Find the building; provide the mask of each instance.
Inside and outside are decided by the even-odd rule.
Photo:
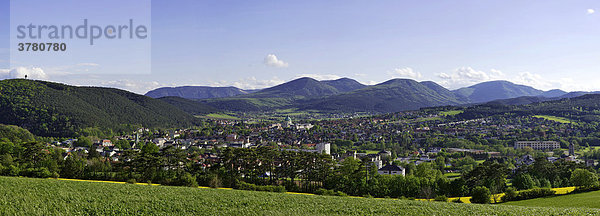
[[[105,140],[107,139],[101,141],[101,145],[104,147],[110,147],[114,146],[114,145],[111,140]]]
[[[295,124],[294,127],[298,130],[309,130],[314,127],[312,124],[308,123],[304,124]]]
[[[316,145],[316,149],[318,153],[326,154],[330,155],[330,150],[331,144],[329,143],[320,143]]]
[[[389,151],[383,150],[379,152],[378,155],[383,158],[386,157],[391,157],[392,155],[391,151]]]
[[[535,150],[550,150],[557,149],[561,148],[559,142],[555,141],[516,141],[514,145],[515,150],[516,149],[522,149],[526,147],[529,147]]]
[[[575,154],[575,148],[573,144],[571,143],[569,146],[569,154],[570,156],[574,156]]]
[[[381,175],[400,175],[405,176],[405,168],[399,166],[393,165],[386,165],[378,170],[378,173]]]

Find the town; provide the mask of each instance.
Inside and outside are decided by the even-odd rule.
[[[596,134],[591,126],[583,124],[567,124],[534,116],[507,117],[494,115],[485,118],[467,119],[460,117],[463,110],[445,110],[445,107],[398,113],[337,119],[294,119],[287,117],[274,121],[204,119],[201,125],[193,128],[163,129],[139,128],[130,132],[109,136],[97,134],[64,139],[46,138],[47,146],[57,153],[64,170],[30,170],[30,175],[37,177],[59,177],[158,183],[168,185],[200,185],[216,187],[226,186],[239,188],[241,184],[272,185],[293,191],[314,193],[323,188],[341,193],[360,196],[431,198],[435,196],[462,196],[470,194],[469,188],[484,186],[494,192],[504,191],[509,184],[521,190],[537,187],[558,187],[571,186],[571,172],[576,169],[597,170],[600,151],[596,149],[598,138],[580,134]],[[381,188],[393,187],[395,176],[403,176],[402,181],[417,181],[415,187],[393,192]],[[540,173],[532,167],[551,166],[551,171]],[[3,173],[20,173],[12,168],[6,164]],[[522,179],[534,179],[524,183]]]

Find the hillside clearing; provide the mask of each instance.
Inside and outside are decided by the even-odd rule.
[[[531,117],[538,118],[540,118],[561,123],[569,124],[573,123],[577,123],[569,119],[562,117],[553,116],[545,115],[535,115]]]

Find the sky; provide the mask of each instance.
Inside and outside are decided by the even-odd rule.
[[[0,0],[0,79],[17,77],[28,73],[33,78],[80,85],[117,87],[139,93],[165,86],[199,85],[210,86],[234,86],[245,89],[252,89],[268,87],[301,77],[312,77],[320,80],[347,77],[366,84],[374,84],[395,78],[407,78],[422,81],[434,81],[452,90],[485,81],[506,80],[544,90],[559,89],[570,91],[600,90],[600,1],[552,1],[548,0],[528,1],[463,1],[415,1],[393,0],[371,1],[257,1],[153,0],[150,6],[138,7],[136,1],[122,1],[130,8],[139,8],[138,14],[151,13],[151,27],[149,44],[152,51],[144,52],[138,56],[149,55],[150,63],[114,56],[120,52],[93,52],[80,54],[75,58],[52,60],[37,58],[16,58],[22,54],[14,50],[8,13],[10,9],[9,0]],[[47,13],[22,14],[25,19],[43,20]],[[57,2],[36,0],[36,7],[43,8]],[[135,73],[137,67],[149,67],[149,72]],[[65,11],[76,10],[81,6],[67,5]],[[72,16],[66,18],[80,22],[82,18]],[[132,50],[123,47],[123,42],[117,46],[125,51]],[[114,22],[119,22],[120,16],[113,16]]]

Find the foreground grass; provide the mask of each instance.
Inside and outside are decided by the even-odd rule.
[[[0,177],[0,215],[589,215],[600,214],[600,210],[580,208],[547,208],[500,205],[481,205],[383,199],[314,196],[231,190],[208,189],[177,187],[155,186],[76,181],[65,181],[50,179],[40,179]]]
[[[559,196],[545,198],[541,198],[526,200],[510,202],[505,203],[505,205],[527,206],[546,207],[575,207],[596,208],[600,208],[600,191],[593,191],[595,192],[590,192],[575,194]]]

